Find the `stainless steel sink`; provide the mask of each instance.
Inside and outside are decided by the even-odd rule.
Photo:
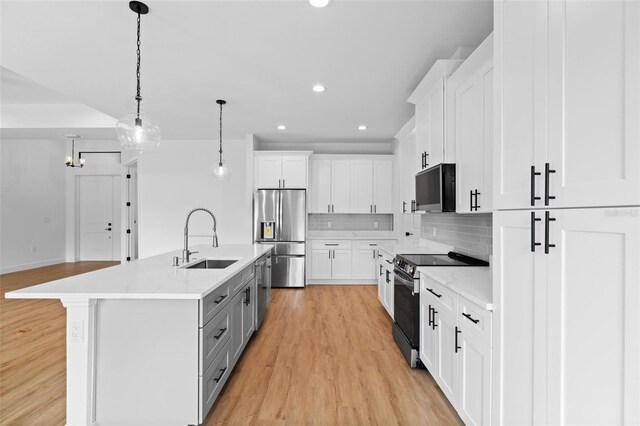
[[[188,269],[224,269],[232,265],[237,262],[237,260],[231,259],[203,259],[193,264],[183,268]]]

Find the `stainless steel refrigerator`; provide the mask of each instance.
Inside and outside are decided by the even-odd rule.
[[[253,204],[254,224],[253,229],[255,242],[273,244],[275,248],[272,253],[272,287],[304,287],[306,279],[305,273],[306,219],[306,189],[261,189],[256,191]]]

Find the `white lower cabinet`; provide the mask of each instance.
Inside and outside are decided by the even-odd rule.
[[[394,300],[393,277],[393,256],[382,250],[378,250],[378,296],[379,300],[392,319],[394,318]]]
[[[309,253],[311,271],[310,280],[329,280],[339,284],[341,280],[349,280],[349,283],[353,284],[374,282],[378,280],[379,272],[379,253],[378,246],[386,241],[370,240],[311,240],[311,249]]]
[[[421,274],[420,315],[420,358],[466,425],[491,425],[491,336],[492,314],[440,284]]]

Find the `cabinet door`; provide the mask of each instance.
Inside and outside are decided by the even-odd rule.
[[[394,318],[394,292],[393,273],[393,269],[387,269],[385,273],[386,292],[387,310],[392,319]]]
[[[440,311],[436,310],[432,315],[436,325],[436,366],[433,376],[443,392],[455,407],[457,400],[457,375],[458,355],[455,351],[457,324],[456,320],[448,315],[444,314]]]
[[[350,160],[331,160],[331,186],[332,212],[337,213],[350,213],[350,201],[351,181]]]
[[[478,339],[462,326],[458,335],[458,377],[458,396],[457,411],[463,421],[467,425],[491,425],[490,415],[491,353],[490,347]]]
[[[493,156],[494,134],[494,68],[493,59],[481,69],[478,76],[478,81],[482,114],[481,117],[483,141],[483,147],[482,166],[483,174],[481,178],[482,185],[477,198],[477,212],[493,212]]]
[[[536,172],[540,172],[546,157],[546,60],[546,14],[547,2],[539,1],[503,1],[495,1],[494,7],[495,73],[495,112],[494,189],[494,209],[531,208],[531,166],[536,165]],[[535,176],[536,196],[542,196],[542,176]],[[541,201],[537,200],[536,206],[542,206]]]
[[[292,188],[303,189],[307,188],[307,166],[308,158],[305,156],[284,156],[282,159],[282,171],[283,187],[288,188]]]
[[[379,264],[378,267],[378,298],[382,305],[385,306],[385,268],[381,265],[383,264]]]
[[[351,270],[352,250],[348,249],[336,249],[332,250],[333,254],[332,263],[332,279],[351,279],[352,275]]]
[[[352,279],[364,279],[368,280],[376,278],[376,249],[353,249],[352,258],[353,256],[352,265]]]
[[[482,118],[481,103],[479,98],[478,75],[474,73],[470,78],[456,88],[454,97],[455,107],[455,140],[457,152],[456,157],[457,161],[456,172],[457,195],[456,212],[465,213],[473,212],[473,207],[475,203],[473,196],[474,191],[482,192],[481,188],[483,175],[483,139],[480,125]]]
[[[310,212],[315,213],[330,213],[331,195],[331,160],[313,160],[311,164],[311,181],[309,189],[309,195],[311,199],[311,205]]]
[[[601,1],[549,1],[549,105],[548,118],[549,146],[548,161],[555,172],[549,178],[550,192],[556,198],[549,201],[551,207],[610,206],[640,205],[640,88],[640,1]]]
[[[331,279],[332,276],[331,271],[331,261],[332,251],[328,249],[312,249],[311,252],[311,279]]]
[[[415,138],[415,144],[412,148],[414,149],[410,152],[410,163],[406,167],[410,167],[414,175],[427,167],[423,161],[422,157],[424,153],[429,154],[429,121],[428,108],[426,102],[423,102],[415,106],[415,119],[416,123]]]
[[[493,422],[497,424],[545,424],[546,377],[539,372],[546,371],[546,302],[547,258],[542,245],[534,246],[535,252],[531,252],[531,211],[501,211],[493,213],[494,269],[494,283],[493,346],[502,349],[495,352],[493,360]],[[543,220],[534,222],[535,230],[535,242],[544,243],[544,212],[536,212],[535,217]]]
[[[350,201],[351,199],[350,210],[351,213],[373,213],[373,161],[369,160],[350,160],[351,174],[351,190]]]
[[[552,210],[549,216],[557,220],[550,222],[550,243],[556,246],[549,248],[549,270],[547,306],[548,318],[548,362],[547,424],[640,424],[640,286],[640,208],[599,209]]]
[[[255,166],[256,176],[255,180],[257,188],[278,188],[281,186],[282,170],[282,158],[273,156],[261,156],[256,158],[256,168]]]
[[[255,278],[242,290],[243,300],[243,334],[244,342],[248,342],[255,329],[255,320],[254,316],[256,295]]]
[[[427,133],[428,137],[427,146],[426,168],[439,164],[444,162],[444,138],[444,78],[440,78],[433,86],[427,94],[426,104],[427,128]]]
[[[373,163],[373,197],[374,213],[393,213],[392,197],[393,177],[393,164],[391,160],[375,160]]]
[[[240,356],[245,343],[243,319],[244,321],[244,292],[240,291],[231,301],[231,353],[232,365],[234,365]]]
[[[436,358],[437,352],[436,348],[437,342],[437,333],[435,332],[430,324],[431,312],[433,305],[430,298],[424,293],[420,293],[420,338],[419,347],[420,359],[431,374],[435,374]]]

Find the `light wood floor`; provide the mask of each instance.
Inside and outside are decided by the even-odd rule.
[[[460,420],[427,371],[409,369],[391,338],[389,317],[377,301],[377,292],[375,286],[310,286],[303,290],[274,289],[272,303],[261,329],[250,341],[242,357],[205,422],[207,426],[222,424],[326,425],[337,424],[422,425],[461,424]],[[0,425],[64,425],[65,413],[65,312],[59,301],[5,300],[4,292],[108,266],[102,262],[84,262],[77,264],[64,264],[0,276]]]

